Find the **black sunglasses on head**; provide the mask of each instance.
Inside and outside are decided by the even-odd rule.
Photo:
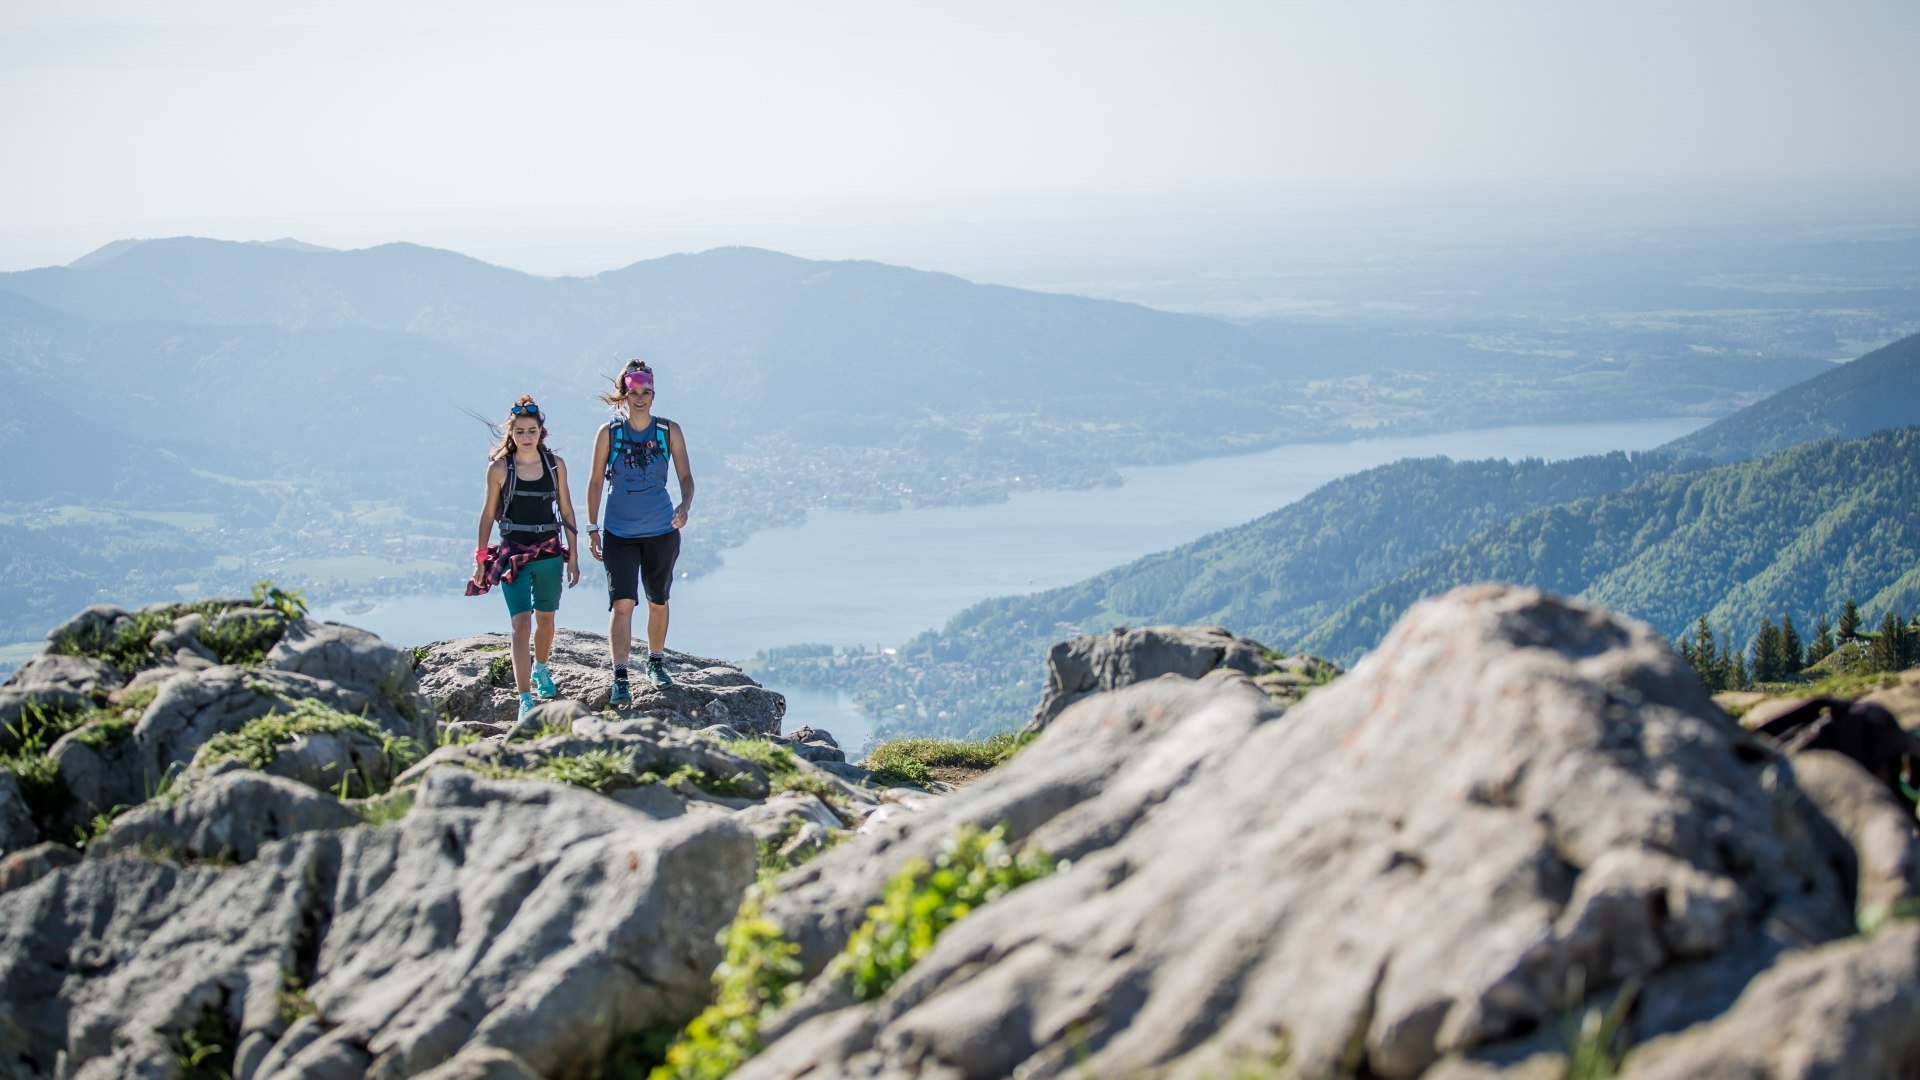
[[[517,404],[511,407],[511,414],[515,416],[530,415],[539,415],[539,409],[537,404],[529,402],[525,404]]]

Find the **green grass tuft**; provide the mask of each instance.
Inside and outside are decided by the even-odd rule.
[[[199,641],[213,653],[222,664],[255,667],[261,665],[285,632],[286,620],[275,616],[256,616],[243,618],[209,619],[198,635]]]
[[[723,939],[724,956],[714,975],[714,1002],[690,1022],[681,1038],[666,1050],[665,1062],[653,1071],[651,1080],[721,1080],[761,1049],[758,1031],[764,1019],[792,1000],[799,990],[802,971],[798,946],[785,940],[775,924],[761,917],[757,895],[752,895],[743,905]]]
[[[1008,761],[1031,741],[1034,736],[1017,734],[1000,734],[978,742],[918,737],[890,741],[876,745],[861,764],[874,774],[875,782],[900,786],[923,786],[932,780],[934,769],[950,768],[980,771],[990,770]]]
[[[510,656],[497,656],[490,660],[488,666],[488,678],[491,685],[498,687],[510,687],[514,685],[514,678],[513,665]]]

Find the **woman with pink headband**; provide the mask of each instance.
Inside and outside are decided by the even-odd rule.
[[[669,621],[669,596],[680,543],[680,529],[685,525],[695,487],[681,425],[652,413],[655,393],[653,371],[642,359],[628,360],[613,391],[601,399],[621,412],[597,433],[591,474],[601,478],[588,488],[589,550],[606,567],[610,611],[609,636],[614,672],[608,703],[619,708],[632,702],[628,676],[633,614],[643,589],[648,603],[646,678],[656,688],[672,687],[664,647]],[[677,476],[681,502],[676,507],[667,491],[668,461]],[[605,493],[605,533],[600,528],[603,489]]]

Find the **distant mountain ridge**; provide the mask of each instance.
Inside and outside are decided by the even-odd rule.
[[[1828,438],[1848,439],[1920,421],[1920,347],[1920,333],[1902,339],[1786,389],[1761,402],[1669,444],[1665,448],[1681,454],[1698,454],[1723,462],[1755,457],[1792,445]]]

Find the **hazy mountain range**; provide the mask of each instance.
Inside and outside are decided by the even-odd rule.
[[[1721,355],[1639,368],[1569,351],[1518,358],[1498,352],[1409,358],[1380,339],[1300,332],[1337,348],[1294,349],[1273,331],[1117,302],[1007,288],[870,262],[819,262],[743,247],[656,259],[585,278],[541,278],[409,243],[338,252],[290,240],[248,244],[183,238],[113,243],[68,266],[0,274],[0,390],[28,405],[5,422],[53,463],[0,489],[0,544],[43,557],[7,569],[63,581],[58,598],[0,600],[0,636],[29,637],[108,587],[121,602],[231,588],[256,567],[274,567],[291,585],[402,588],[408,574],[452,566],[469,541],[489,432],[473,416],[497,417],[516,393],[531,392],[548,408],[560,452],[581,457],[606,410],[592,399],[627,355],[647,355],[661,372],[660,412],[685,422],[703,486],[689,569],[711,567],[723,547],[820,506],[877,509],[1001,498],[1009,489],[1111,483],[1121,463],[1186,459],[1302,440],[1502,422],[1714,413],[1827,367],[1818,354]],[[296,569],[325,555],[331,577]]]

